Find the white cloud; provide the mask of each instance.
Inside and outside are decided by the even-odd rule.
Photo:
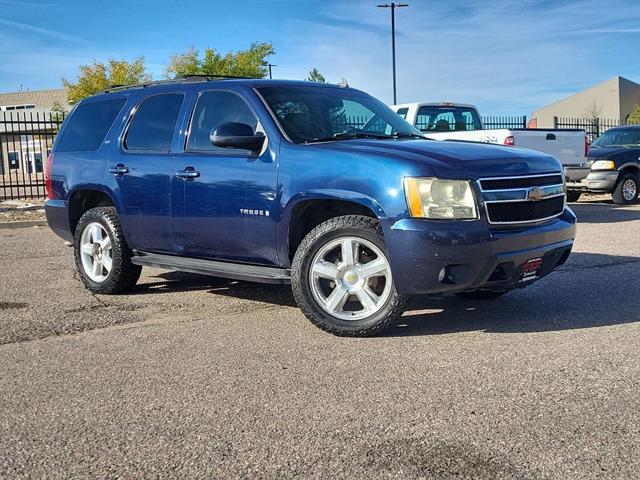
[[[55,30],[41,27],[32,24],[2,19],[0,19],[0,25],[3,25],[8,28],[47,37],[50,39],[69,42],[79,43],[85,41],[82,38]]]

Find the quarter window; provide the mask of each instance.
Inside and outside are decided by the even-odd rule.
[[[210,141],[210,132],[222,123],[231,122],[241,123],[249,125],[255,133],[258,126],[258,120],[241,97],[234,93],[223,91],[209,91],[201,94],[198,100],[193,114],[187,146],[188,151],[227,151],[227,148],[213,146]]]
[[[165,152],[169,151],[173,137],[179,112],[183,101],[183,95],[179,93],[153,95],[144,100],[138,107],[129,127],[124,143],[125,148],[129,150],[139,150]]]
[[[82,103],[77,106],[69,118],[66,125],[61,134],[57,147],[57,151],[61,152],[80,151],[94,151],[99,148],[116,117],[126,102],[126,98],[116,98],[103,101],[95,101]]]

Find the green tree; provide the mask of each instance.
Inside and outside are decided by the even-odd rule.
[[[54,101],[52,106],[51,108],[51,112],[61,116],[66,114],[68,111],[66,107],[61,103],[57,101]]]
[[[309,73],[309,77],[305,80],[312,82],[326,83],[326,78],[316,69],[318,68],[313,68]]]
[[[634,109],[629,115],[627,119],[627,123],[631,125],[640,125],[640,104],[636,104],[635,106],[634,104]]]
[[[164,71],[165,78],[178,77],[188,75],[225,75],[258,78],[265,78],[268,73],[268,64],[267,57],[274,54],[273,45],[267,41],[262,43],[252,43],[247,50],[229,51],[223,54],[211,48],[205,49],[203,57],[193,46],[186,51],[172,56]]]
[[[63,86],[68,89],[68,100],[70,104],[74,104],[86,97],[114,85],[130,85],[150,81],[151,77],[146,71],[144,61],[144,57],[139,57],[130,63],[123,59],[122,60],[110,59],[105,63],[94,61],[94,64],[80,66],[80,72],[75,84],[63,78]]]

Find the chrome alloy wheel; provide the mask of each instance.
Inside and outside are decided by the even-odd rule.
[[[93,281],[97,283],[103,282],[110,273],[112,266],[112,247],[111,240],[105,228],[100,223],[94,222],[87,225],[82,232],[80,242],[80,255],[83,268],[88,277]]]
[[[638,193],[637,188],[636,182],[630,178],[623,183],[622,188],[622,192],[623,198],[627,201],[631,201],[635,199]]]
[[[313,258],[309,272],[311,290],[314,298],[322,309],[334,317],[344,320],[360,320],[374,315],[384,306],[392,291],[392,279],[390,266],[387,257],[378,247],[368,240],[357,237],[343,237],[331,241],[322,247]]]

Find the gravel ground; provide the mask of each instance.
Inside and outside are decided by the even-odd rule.
[[[94,296],[82,288],[74,273],[72,252],[44,226],[0,231],[0,478],[612,478],[637,478],[640,474],[640,304],[637,284],[640,273],[640,207],[621,207],[592,200],[574,205],[581,222],[574,255],[561,270],[531,287],[492,302],[424,299],[414,302],[400,324],[382,337],[370,339],[339,339],[315,329],[294,306],[290,289],[147,269],[133,294],[114,297]]]
[[[0,201],[0,223],[18,221],[26,221],[45,220],[45,213],[43,207],[44,203],[44,199],[27,199],[25,200],[8,200]]]

